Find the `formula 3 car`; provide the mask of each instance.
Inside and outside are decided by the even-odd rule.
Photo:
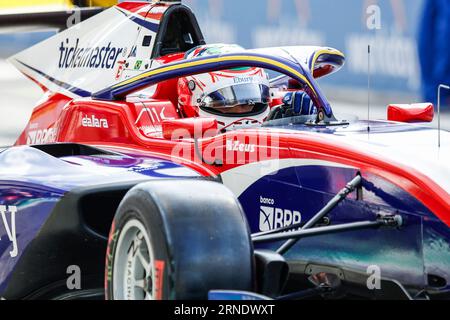
[[[390,106],[388,120],[337,119],[329,102],[315,80],[339,70],[345,62],[344,54],[332,48],[297,47],[238,50],[188,58],[186,52],[206,44],[192,10],[178,2],[123,2],[12,57],[10,61],[46,92],[16,144],[0,152],[0,296],[6,299],[183,299],[262,298],[285,299],[318,298],[449,298],[450,283],[450,133],[407,122],[433,119],[433,109],[430,105]],[[263,123],[249,123],[245,128],[221,131],[215,118],[186,116],[180,112],[176,85],[179,78],[239,68],[262,68],[270,72],[270,113]],[[305,92],[317,109],[313,113],[302,113],[297,102],[282,100],[286,93]],[[80,271],[80,285],[67,285],[73,270]]]

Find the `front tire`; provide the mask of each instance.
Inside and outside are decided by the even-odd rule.
[[[150,182],[136,186],[125,197],[120,204],[113,222],[108,243],[105,289],[107,299],[126,300],[206,299],[210,289],[254,291],[253,272],[253,249],[246,220],[238,201],[228,189],[221,184],[208,181],[190,180],[164,180]]]

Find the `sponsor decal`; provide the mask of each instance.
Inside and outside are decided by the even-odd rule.
[[[111,42],[104,46],[90,47],[83,47],[79,46],[79,39],[75,39],[75,44],[71,45],[70,41],[67,37],[64,42],[63,40],[59,47],[60,56],[58,65],[60,69],[92,68],[97,69],[113,69],[120,54],[124,55],[126,52],[126,48],[123,48],[112,46]]]
[[[237,141],[227,140],[226,143],[226,150],[229,151],[243,152],[250,153],[254,153],[256,150],[256,145],[254,144],[246,144],[236,140]]]
[[[162,260],[155,260],[154,269],[155,267],[155,272],[153,280],[155,282],[153,283],[154,289],[154,299],[157,300],[162,300],[163,296],[163,282],[165,262]]]
[[[82,119],[81,125],[84,127],[95,128],[103,128],[108,129],[109,127],[107,119],[102,118],[98,119],[95,115],[90,116],[86,115],[84,115]]]
[[[104,285],[106,289],[108,287],[108,283],[112,280],[113,254],[112,256],[113,246],[116,242],[119,234],[119,230],[116,230],[115,226],[117,221],[113,220],[111,227],[110,233],[109,233],[107,249],[106,256],[105,267],[106,265],[105,280]]]
[[[56,129],[54,128],[48,128],[50,129],[34,130],[28,132],[27,143],[28,145],[37,144],[43,144],[51,142],[54,142],[56,138]]]
[[[118,66],[117,71],[115,76],[115,80],[119,80],[121,78],[122,74],[125,69],[124,64],[125,66],[126,61],[125,60],[121,60],[117,62]]]
[[[259,231],[264,232],[274,230],[285,227],[300,223],[302,219],[300,211],[284,209],[275,207],[275,200],[270,198],[266,198],[260,197],[260,203],[270,205],[272,206],[261,206],[260,208]]]
[[[163,107],[161,111],[159,113],[158,111],[155,107],[152,107],[148,108],[142,108],[135,122],[135,126],[136,125],[141,121],[142,117],[144,114],[148,114],[151,119],[152,123],[161,123],[163,119],[164,120],[168,120],[175,119],[172,117],[167,117],[165,114],[166,107]]]
[[[260,203],[262,204],[269,205],[273,205],[275,204],[275,200],[270,198],[263,198],[261,195],[260,197]]]
[[[134,70],[139,70],[141,68],[142,64],[142,60],[137,60],[134,67]]]
[[[127,260],[126,269],[125,281],[126,285],[126,294],[127,300],[132,300],[134,290],[134,286],[135,280],[133,276],[133,261],[130,259]]]
[[[236,77],[234,78],[234,82],[235,84],[252,83],[254,81],[256,81],[260,79],[256,79],[253,77]]]
[[[130,52],[129,57],[129,58],[132,57],[136,57],[137,55],[137,46],[133,46]]]
[[[12,245],[12,249],[9,253],[11,258],[17,257],[18,253],[18,249],[16,233],[16,214],[18,211],[16,206],[10,206],[0,205],[0,213],[3,226],[6,231],[7,236]],[[10,217],[9,223],[7,217],[8,212]],[[0,241],[4,239],[0,235]]]

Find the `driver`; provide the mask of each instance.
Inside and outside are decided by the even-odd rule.
[[[224,131],[262,124],[269,114],[270,93],[268,76],[262,68],[238,68],[236,69],[219,71],[181,78],[178,82],[178,100],[179,108],[185,117],[216,117],[220,129]],[[236,45],[227,45],[217,44],[196,47],[186,53],[186,59],[190,59],[203,56],[243,51],[244,49]]]

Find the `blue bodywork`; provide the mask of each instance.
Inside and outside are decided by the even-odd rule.
[[[359,277],[366,280],[371,273],[371,266],[379,267],[382,278],[399,280],[406,287],[414,290],[427,289],[444,292],[450,289],[450,231],[447,225],[420,202],[401,188],[374,174],[362,172],[363,178],[360,199],[354,192],[328,215],[331,225],[335,225],[359,221],[375,221],[378,214],[387,215],[401,215],[404,223],[399,229],[388,228],[370,229],[325,235],[302,239],[285,254],[293,273],[305,273],[307,266],[331,266],[350,272],[346,277]],[[297,222],[290,218],[296,212],[301,213],[301,222],[307,222],[350,181],[361,171],[357,168],[346,168],[330,165],[312,165],[286,168],[267,175],[256,181],[241,194],[239,199],[246,213],[252,233],[276,229]],[[356,122],[342,130],[342,126],[330,127],[314,127],[302,125],[289,125],[277,129],[299,130],[334,135],[344,135],[353,134],[367,135],[367,122]],[[384,122],[371,122],[371,133],[374,138],[377,133],[391,133],[426,132],[432,129],[398,124],[394,125]],[[259,245],[260,248],[276,250],[285,242],[281,242]],[[435,275],[440,279],[438,284],[430,283]]]
[[[4,221],[0,226],[0,297],[8,285],[8,281],[21,257],[27,252],[27,248],[48,220],[58,203],[69,193],[75,190],[92,186],[114,184],[136,184],[153,179],[194,178],[200,177],[198,173],[174,163],[141,155],[110,154],[83,156],[70,156],[57,158],[33,147],[24,146],[8,148],[0,153],[0,204],[7,208],[16,207],[17,211],[13,220],[10,210],[5,212],[6,226]],[[9,236],[17,238],[17,255],[11,254],[13,243]],[[8,231],[13,230],[13,223],[16,230],[8,236]]]
[[[434,225],[440,234],[446,231],[448,240],[448,228],[437,220],[433,215],[415,200],[394,186],[378,181],[374,176],[364,181],[363,195],[364,203],[350,197],[329,214],[332,225],[365,220],[375,220],[378,213],[402,214],[404,225],[400,230],[382,229],[355,231],[314,237],[301,240],[285,255],[288,261],[334,266],[359,272],[365,274],[368,266],[375,265],[379,266],[385,277],[399,280],[403,283],[415,287],[425,287],[424,269],[432,268],[437,261],[432,261],[430,266],[424,264],[424,250],[432,250],[436,246],[423,239],[422,228],[428,230],[430,225]],[[260,232],[261,217],[260,212],[262,206],[268,206],[260,203],[260,197],[275,199],[274,208],[300,212],[302,221],[306,222],[316,213],[349,181],[357,174],[356,170],[319,166],[308,166],[281,170],[277,174],[265,177],[255,183],[242,194],[239,199],[247,215],[252,233]],[[450,253],[445,263],[442,259],[442,254],[438,254],[441,266],[450,264]],[[283,242],[263,246],[264,248],[277,249]],[[374,190],[374,185],[379,185],[383,183],[384,191]],[[440,246],[450,244],[438,236]],[[450,273],[447,268],[445,274],[450,281]],[[330,178],[337,182],[330,184]]]

